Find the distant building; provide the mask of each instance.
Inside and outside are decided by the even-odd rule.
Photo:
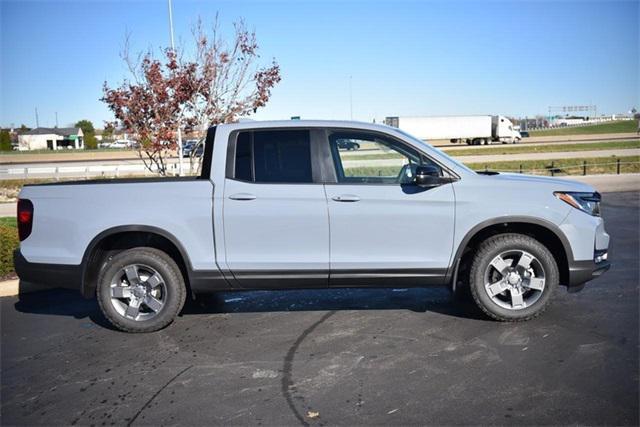
[[[79,128],[35,128],[18,135],[18,150],[22,151],[47,149],[54,150],[71,148],[76,149],[84,149],[83,131]]]

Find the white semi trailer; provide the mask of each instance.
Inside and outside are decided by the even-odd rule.
[[[448,140],[453,143],[464,142],[470,145],[488,144],[493,142],[510,143],[519,143],[522,136],[507,117],[498,115],[494,116],[484,115],[482,116],[452,116],[430,117],[389,117],[385,118],[385,124],[398,128],[423,140]]]

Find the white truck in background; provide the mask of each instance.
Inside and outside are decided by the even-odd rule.
[[[480,116],[451,116],[429,117],[388,117],[384,119],[386,125],[398,128],[423,140],[448,140],[453,143],[465,142],[469,145],[489,144],[494,142],[509,143],[520,143],[521,135],[508,118],[500,115],[493,116],[487,115]]]

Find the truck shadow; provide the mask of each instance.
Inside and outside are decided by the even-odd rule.
[[[485,316],[474,306],[473,302],[455,300],[446,288],[377,288],[361,289],[357,288],[290,290],[237,291],[198,296],[195,300],[188,298],[180,316],[201,314],[306,311],[375,310],[409,310],[415,312],[435,312],[455,317],[486,320]],[[98,325],[111,329],[113,328],[102,314],[95,299],[85,299],[76,292],[62,289],[54,289],[20,295],[14,306],[18,312],[46,315],[68,316],[78,319],[89,318]]]
[[[352,310],[407,310],[415,312],[425,312],[430,311],[457,317],[477,319],[486,319],[471,301],[456,301],[449,290],[441,287],[429,287],[427,288],[347,288],[325,289],[244,291],[223,292],[209,295],[203,295],[185,305],[182,314],[219,313],[273,312],[284,311],[329,311]]]
[[[14,304],[14,308],[19,312],[32,314],[66,316],[81,319],[89,318],[98,325],[109,329],[115,329],[102,314],[95,299],[85,299],[78,292],[65,289],[50,289],[35,292],[22,294],[17,297],[18,301]]]

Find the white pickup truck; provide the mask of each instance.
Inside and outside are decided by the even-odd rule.
[[[21,244],[14,256],[16,269],[21,280],[77,289],[87,298],[96,297],[106,317],[119,329],[132,332],[155,331],[168,325],[181,310],[186,296],[223,290],[444,285],[456,290],[466,286],[480,308],[493,318],[505,321],[528,320],[544,311],[559,284],[573,291],[608,269],[607,250],[610,241],[599,212],[600,195],[589,186],[566,180],[511,174],[478,174],[423,142],[395,128],[371,124],[329,121],[251,122],[221,125],[208,130],[201,176],[189,178],[67,182],[23,187],[18,205],[18,226]],[[359,151],[344,150],[345,140],[359,145]]]

